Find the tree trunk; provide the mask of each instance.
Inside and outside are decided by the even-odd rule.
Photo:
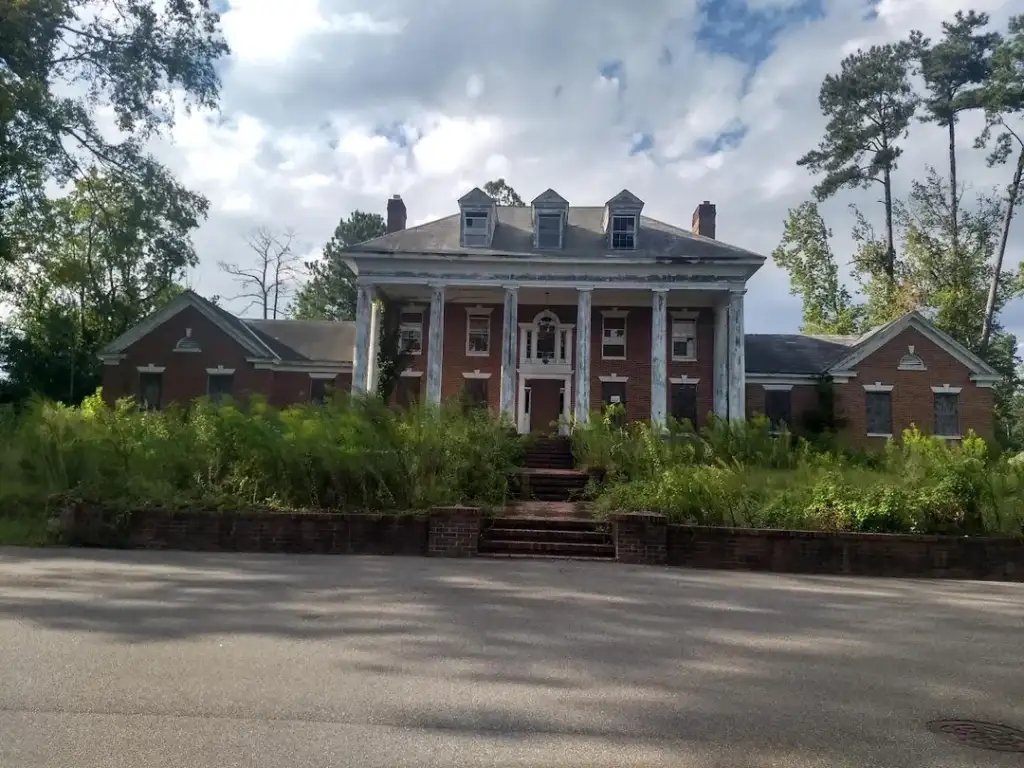
[[[949,136],[949,147],[950,195],[951,239],[954,259],[960,254],[959,239],[958,204],[957,176],[955,130],[955,115],[950,117],[948,128]]]
[[[994,319],[994,315],[1002,266],[1008,239],[1016,201],[1024,171],[1024,146],[1022,146],[1017,162],[1012,182],[1008,191],[1007,201],[999,244],[997,250],[983,320],[983,328],[980,343],[980,348],[983,353],[986,349],[990,339]]]
[[[884,172],[884,179],[883,179],[885,198],[884,202],[885,206],[886,229],[887,262],[885,265],[885,270],[891,282],[895,282],[895,251],[894,247],[893,206],[891,180],[891,170],[887,167]]]

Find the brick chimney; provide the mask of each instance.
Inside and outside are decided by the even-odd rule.
[[[387,232],[392,233],[406,229],[407,215],[407,210],[404,202],[399,194],[394,194],[387,204]]]
[[[708,201],[705,201],[694,210],[692,221],[692,230],[695,234],[711,238],[716,238],[716,206]]]

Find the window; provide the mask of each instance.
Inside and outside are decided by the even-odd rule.
[[[310,381],[310,402],[316,404],[324,404],[328,400],[329,390],[333,388],[333,379],[315,378]]]
[[[616,426],[622,427],[625,421],[626,405],[626,382],[622,381],[602,381],[601,386],[601,397],[604,410],[614,409],[613,412],[612,423]]]
[[[613,249],[631,249],[635,248],[636,240],[636,215],[613,215],[611,226],[611,244]]]
[[[422,354],[423,320],[423,312],[406,310],[401,313],[399,330],[400,340],[400,350],[403,354],[418,355]]]
[[[602,335],[602,358],[607,359],[626,359],[626,314],[605,314],[603,318]]]
[[[226,397],[231,397],[233,386],[233,373],[208,373],[208,395],[213,402],[220,402]]]
[[[791,413],[792,394],[790,389],[766,389],[765,394],[765,414],[770,423],[770,428],[773,433],[777,433],[783,430],[784,425],[788,426],[792,424]]]
[[[467,318],[467,355],[474,356],[487,356],[489,352],[490,332],[490,315],[471,311]]]
[[[958,408],[958,393],[950,392],[935,392],[933,406],[934,416],[934,435],[942,437],[961,437]]]
[[[485,246],[489,243],[488,213],[484,211],[464,212],[464,243],[468,246],[472,245]]]
[[[866,397],[867,435],[892,436],[892,410],[891,391],[867,391]]]
[[[538,248],[561,248],[562,242],[562,215],[559,213],[545,213],[541,214],[537,214],[537,244]]]
[[[162,396],[162,372],[140,372],[138,400],[139,406],[142,410],[159,410],[161,406]]]
[[[692,320],[681,320],[675,319],[672,323],[672,361],[689,361],[696,360],[696,322]]]
[[[402,408],[408,408],[419,402],[420,396],[421,376],[400,376],[395,386],[395,401],[398,406]]]
[[[671,383],[671,416],[676,421],[688,420],[693,428],[697,426],[697,388],[695,384],[681,383]]]
[[[467,378],[464,383],[463,394],[467,406],[471,408],[486,408],[488,404],[488,380],[483,378]]]

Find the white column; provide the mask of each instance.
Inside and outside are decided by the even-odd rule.
[[[436,404],[441,403],[444,317],[444,286],[432,286],[429,327],[426,393],[426,402]]]
[[[375,296],[371,306],[369,352],[367,366],[368,370],[366,392],[376,393],[379,379],[379,355],[381,339],[381,321],[383,308],[378,296]]]
[[[357,290],[356,327],[356,334],[353,358],[353,367],[351,387],[353,393],[366,393],[369,374],[369,358],[372,350],[371,343],[371,335],[372,317],[375,292],[373,285],[358,285]]]
[[[728,385],[729,419],[734,420],[745,420],[745,347],[744,302],[743,290],[731,293],[729,309],[729,332]]]
[[[667,289],[655,288],[652,294],[651,357],[651,422],[659,426],[665,424],[667,413],[667,341],[666,337],[667,327]]]
[[[517,374],[518,304],[518,289],[514,286],[506,286],[504,292],[504,304],[502,334],[500,406],[502,415],[518,427],[516,404]]]
[[[715,416],[721,419],[728,419],[729,387],[728,381],[729,371],[729,306],[728,299],[724,299],[716,304],[714,311],[713,385],[713,411]]]
[[[574,418],[576,422],[583,424],[587,423],[589,417],[590,403],[590,377],[592,302],[592,289],[586,288],[578,290],[578,304],[576,330],[576,339],[577,343],[575,377],[575,407]]]

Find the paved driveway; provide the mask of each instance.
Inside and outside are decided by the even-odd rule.
[[[1022,756],[977,750],[948,742],[926,730],[926,720],[943,717],[980,718],[1024,726],[1024,585],[791,577],[647,568],[583,562],[443,561],[411,558],[238,556],[172,553],[0,550],[0,765],[15,768],[203,767],[382,766],[830,766],[1020,766]]]

